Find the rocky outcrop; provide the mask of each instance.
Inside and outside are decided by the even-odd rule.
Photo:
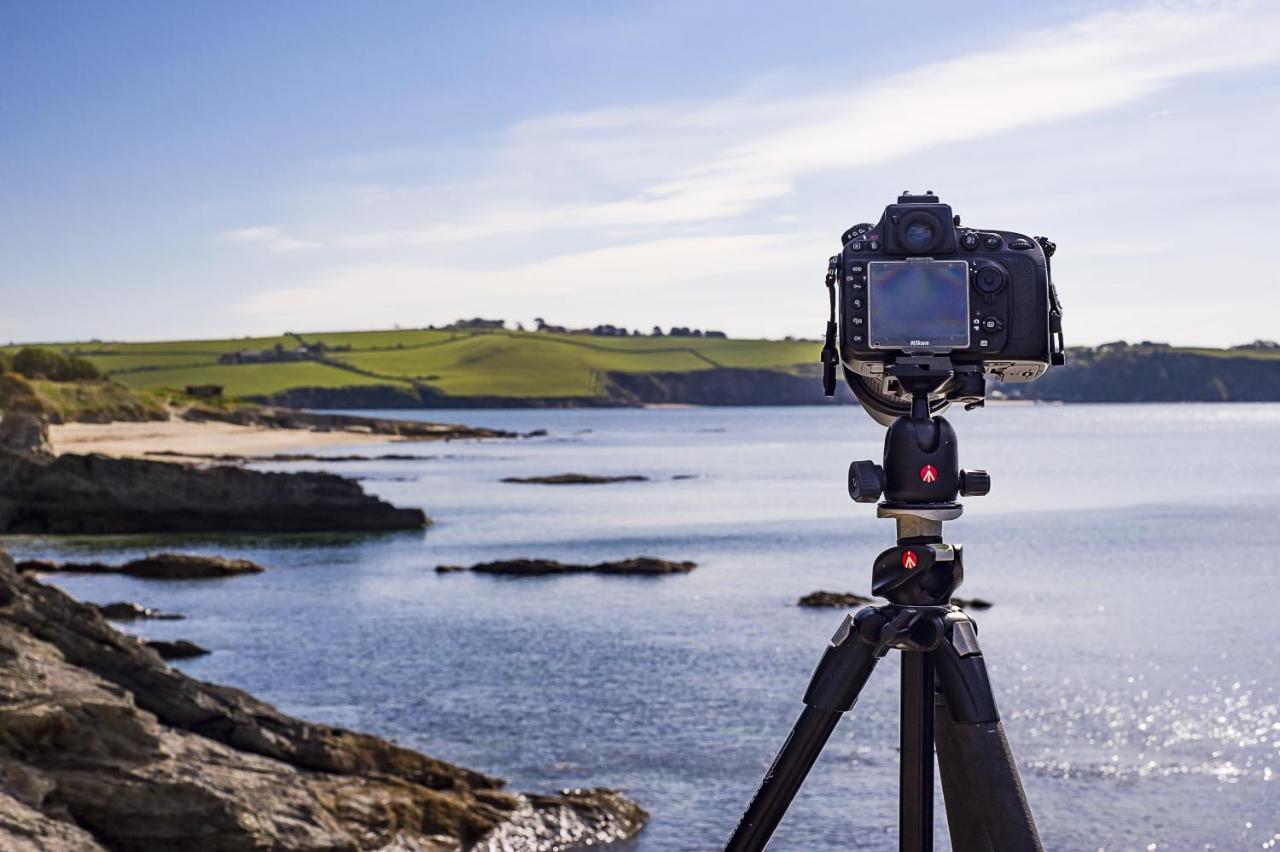
[[[203,406],[193,406],[180,414],[185,419],[195,421],[215,421],[269,428],[302,429],[321,431],[338,431],[395,436],[415,440],[445,440],[519,437],[516,433],[457,424],[446,424],[342,414],[330,414],[273,406],[241,407],[226,409]]]
[[[364,492],[358,483],[329,473],[270,473],[227,467],[201,469],[163,462],[67,454],[54,457],[0,451],[0,533],[104,533],[273,531],[277,532],[346,531],[409,529],[425,527],[427,520],[422,510],[398,508]]]
[[[629,482],[649,482],[649,477],[638,475],[620,475],[616,476],[594,475],[575,473],[565,473],[553,475],[526,477],[507,477],[500,480],[505,483],[530,484],[565,485],[598,484],[607,484]]]
[[[47,456],[52,456],[52,447],[50,442],[48,421],[43,417],[35,414],[20,412],[0,412],[0,451]]]
[[[100,563],[58,563],[42,560],[25,560],[17,563],[17,568],[20,572],[43,573],[116,573],[147,579],[163,579],[180,580],[220,578],[253,573],[261,573],[265,569],[257,563],[243,559],[229,559],[225,557],[168,553],[158,553],[116,565]]]
[[[502,560],[476,564],[469,568],[453,565],[441,565],[436,568],[437,573],[448,573],[469,570],[477,573],[522,576],[541,576],[562,574],[591,573],[613,575],[633,575],[650,576],[691,572],[697,564],[689,561],[678,562],[643,556],[624,560],[591,564],[566,564],[554,560],[528,559]]]
[[[125,622],[140,620],[183,620],[185,616],[175,613],[169,613],[149,608],[135,602],[115,602],[101,605],[92,605],[104,618],[110,621]]]
[[[636,834],[647,816],[639,807],[608,790],[577,791],[553,796],[527,796],[503,790],[499,780],[404,749],[376,737],[294,719],[240,691],[194,680],[167,666],[151,648],[109,626],[95,609],[16,571],[8,557],[0,551],[0,848],[7,850],[173,852],[247,852],[267,849],[354,852],[358,850],[566,850],[593,847]]]
[[[163,660],[186,659],[205,655],[212,653],[207,649],[187,640],[149,640],[145,642],[146,646],[156,652]]]
[[[872,603],[872,599],[855,593],[843,593],[828,591],[817,591],[799,598],[798,606],[809,607],[847,608],[864,606]]]

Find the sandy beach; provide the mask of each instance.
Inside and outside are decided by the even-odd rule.
[[[105,424],[70,423],[50,426],[51,442],[56,453],[97,453],[117,457],[146,458],[148,453],[190,454],[192,460],[200,460],[201,456],[224,454],[249,456],[288,452],[307,452],[318,448],[342,445],[383,443],[395,440],[396,436],[347,431],[320,431],[256,427],[214,422],[194,422],[176,419],[162,422],[120,422]],[[183,460],[170,456],[165,460]]]

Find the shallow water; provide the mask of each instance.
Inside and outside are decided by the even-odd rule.
[[[428,532],[362,537],[229,537],[8,541],[17,555],[125,557],[160,546],[254,558],[270,567],[263,575],[199,582],[149,582],[121,577],[58,577],[58,584],[86,600],[137,600],[190,618],[132,626],[147,637],[192,639],[215,653],[180,665],[195,677],[238,685],[296,715],[376,732],[435,755],[504,777],[521,790],[603,785],[621,788],[654,813],[635,850],[716,850],[728,834],[794,719],[809,674],[842,612],[796,608],[795,599],[817,588],[866,592],[875,553],[892,544],[893,526],[845,496],[845,468],[851,459],[879,456],[882,430],[851,407],[684,410],[423,412],[428,418],[551,433],[543,439],[370,447],[367,452],[425,452],[435,460],[332,464],[394,502],[424,507],[437,523]],[[1280,405],[1008,406],[954,415],[965,465],[990,470],[995,488],[947,528],[948,540],[966,543],[966,595],[997,604],[976,616],[1001,708],[1047,848],[1056,850],[1257,849],[1280,843],[1280,621],[1275,616],[1277,549],[1268,536],[1280,487]],[[770,848],[804,850],[895,849],[897,664],[892,656],[879,667],[857,708],[840,726]],[[590,561],[642,554],[697,561],[700,568],[685,576],[510,578],[434,573],[434,565],[524,556]],[[645,474],[654,481],[601,486],[514,486],[501,477],[567,472]],[[271,467],[315,470],[313,462]]]

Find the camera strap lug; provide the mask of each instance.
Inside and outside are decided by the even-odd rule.
[[[829,264],[825,279],[825,284],[828,290],[829,302],[829,317],[826,325],[825,342],[821,355],[823,389],[825,397],[834,397],[836,385],[836,367],[839,361],[836,343],[837,330],[836,315],[836,296],[835,285],[838,277],[840,257],[834,254],[829,260]]]

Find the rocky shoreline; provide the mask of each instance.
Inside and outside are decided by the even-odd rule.
[[[500,780],[404,749],[372,736],[292,718],[238,690],[197,681],[167,666],[153,648],[112,628],[97,609],[17,571],[10,557],[0,550],[0,847],[15,852],[86,852],[127,849],[142,852],[234,852],[254,850],[412,850],[430,852],[519,849],[534,852],[596,847],[637,834],[648,816],[640,807],[610,790],[569,791],[556,795],[524,795],[504,790]]]
[[[175,532],[343,532],[419,529],[427,525],[428,519],[420,509],[395,507],[364,492],[358,483],[327,473],[268,473],[229,467],[196,468],[164,462],[66,454],[58,456],[0,451],[0,533],[79,534]]]

